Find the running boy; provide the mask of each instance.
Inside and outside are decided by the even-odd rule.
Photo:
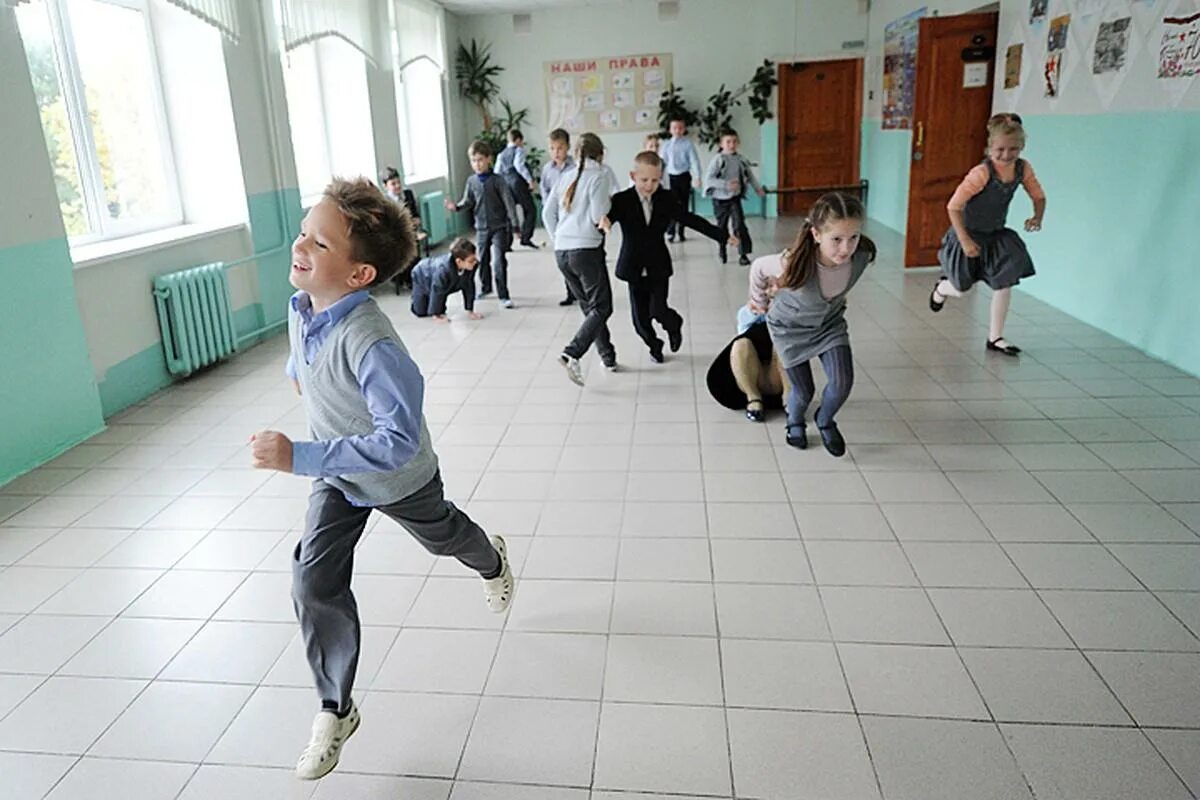
[[[656,149],[665,163],[664,181],[680,206],[685,209],[690,210],[691,195],[694,183],[699,188],[698,180],[701,173],[701,165],[695,144],[688,138],[686,121],[681,117],[672,117],[669,122],[670,138],[665,141]],[[683,227],[672,221],[669,225],[667,231],[670,241],[674,242],[678,232],[679,241],[685,241]]]
[[[733,233],[739,238],[739,265],[750,265],[749,255],[752,251],[752,242],[746,224],[741,202],[745,194],[747,183],[754,187],[757,194],[761,197],[766,193],[754,174],[750,162],[738,153],[739,139],[737,132],[732,129],[725,129],[720,136],[721,153],[710,164],[705,181],[705,194],[712,198],[718,226],[727,230],[732,221]],[[722,263],[727,263],[726,247],[722,245],[718,254]]]
[[[480,298],[492,292],[492,269],[491,258],[495,259],[495,281],[497,291],[502,307],[513,308],[507,280],[507,253],[511,248],[511,237],[517,221],[513,195],[506,182],[492,172],[492,152],[488,143],[477,140],[470,145],[468,152],[474,174],[466,182],[462,199],[457,204],[447,198],[444,206],[449,210],[468,210],[473,213],[479,262]]]
[[[680,205],[669,191],[660,186],[663,162],[655,152],[645,151],[636,156],[630,176],[634,186],[613,195],[609,212],[599,223],[602,230],[609,233],[614,222],[622,225],[623,236],[616,268],[616,277],[628,283],[634,329],[648,346],[653,362],[664,363],[663,343],[654,330],[652,320],[658,322],[667,333],[671,352],[678,352],[683,341],[683,318],[668,305],[669,283],[673,270],[671,257],[662,237],[669,223],[690,227],[721,243],[737,244],[737,239]]]
[[[561,128],[556,128],[548,134],[548,149],[551,160],[543,166],[540,182],[540,191],[543,209],[545,207],[551,192],[564,173],[572,169],[576,163],[569,153],[570,143],[570,137],[567,131]],[[559,306],[568,306],[576,302],[569,285],[564,278],[564,283],[566,291],[565,299],[559,302]]]
[[[292,441],[280,431],[259,431],[250,438],[253,467],[313,477],[305,528],[293,553],[293,600],[321,705],[313,724],[311,740],[298,759],[296,775],[303,779],[320,779],[337,765],[342,746],[361,722],[352,694],[361,645],[360,622],[351,582],[354,549],[374,508],[398,522],[432,554],[453,556],[483,577],[485,601],[492,612],[505,612],[515,591],[502,537],[488,537],[480,527],[444,497],[438,464],[422,409],[424,380],[389,320],[368,293],[370,288],[390,279],[411,257],[415,248],[413,227],[407,213],[366,180],[334,180],[304,219],[292,249],[291,284],[298,290],[291,298],[288,322],[291,345],[287,371],[302,396],[313,441]]]
[[[512,193],[515,203],[521,208],[522,220],[520,231],[520,245],[531,248],[538,248],[532,237],[536,222],[536,210],[531,192],[537,185],[526,164],[523,133],[515,128],[508,131],[508,145],[499,155],[496,160],[496,171],[507,183]]]

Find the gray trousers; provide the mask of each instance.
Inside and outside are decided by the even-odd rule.
[[[555,251],[556,263],[572,294],[577,298],[584,320],[571,342],[563,349],[563,353],[575,358],[581,358],[594,342],[604,364],[615,363],[616,355],[606,322],[613,312],[612,291],[603,246],[593,248]]]
[[[313,482],[304,531],[293,555],[293,603],[305,643],[306,653],[323,706],[348,710],[360,652],[361,630],[356,601],[351,588],[354,551],[373,508],[352,505],[340,490],[319,479]],[[490,578],[500,573],[500,557],[483,530],[444,496],[440,473],[416,493],[377,509],[400,524],[432,554],[453,556],[468,567]]]

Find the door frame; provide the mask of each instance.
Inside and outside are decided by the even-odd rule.
[[[917,258],[919,247],[913,236],[914,184],[916,153],[921,153],[922,159],[926,149],[923,140],[923,134],[928,126],[931,107],[939,102],[926,88],[925,76],[922,72],[922,63],[928,64],[932,54],[932,44],[928,35],[920,35],[918,39],[918,51],[916,65],[916,80],[910,144],[907,156],[909,160],[909,178],[906,190],[905,229],[905,244],[902,264],[906,269],[933,266],[925,260]],[[978,26],[983,18],[991,17],[993,57],[987,62],[988,76],[988,115],[994,109],[994,90],[998,67],[997,56],[1000,50],[999,11],[993,8],[993,3],[984,9],[943,16],[922,18],[919,24],[923,27],[958,22],[962,24],[969,18],[977,20],[966,27]],[[947,229],[950,224],[948,214],[945,220]],[[980,158],[984,155],[981,147]]]
[[[863,100],[865,65],[865,56],[848,55],[843,57],[826,57],[800,58],[779,62],[777,66],[779,83],[776,115],[779,122],[778,139],[778,171],[780,185],[775,190],[791,188],[783,185],[785,177],[788,173],[787,140],[786,122],[788,118],[787,112],[790,108],[786,88],[786,72],[791,72],[796,65],[809,66],[822,63],[850,61],[855,63],[855,87],[854,106],[855,112],[853,154],[853,173],[856,183],[862,179],[862,124],[864,116]],[[780,196],[777,200],[777,212],[779,216],[784,216],[785,199]]]

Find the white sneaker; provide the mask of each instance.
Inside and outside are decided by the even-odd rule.
[[[361,718],[357,707],[352,704],[349,714],[340,720],[333,711],[320,711],[314,720],[310,742],[300,756],[296,768],[296,776],[303,780],[314,780],[324,777],[337,766],[343,745],[359,726]]]
[[[506,299],[501,301],[501,306],[507,309],[511,309],[514,308],[514,302],[510,299]]]
[[[584,378],[579,360],[564,353],[559,358],[561,364],[566,371],[569,379],[578,386],[584,386]]]
[[[496,578],[483,580],[487,605],[492,613],[503,613],[509,608],[515,591],[515,584],[506,553],[506,544],[501,536],[493,536],[490,541],[500,555],[502,566],[502,572]]]

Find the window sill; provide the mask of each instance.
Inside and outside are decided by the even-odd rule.
[[[176,245],[204,238],[215,234],[246,229],[247,225],[241,222],[230,224],[186,224],[135,235],[70,247],[75,269],[84,269],[116,260],[167,248]]]
[[[418,175],[408,175],[404,176],[404,180],[405,188],[410,188],[415,185],[423,183],[429,183],[447,179],[447,174],[435,174],[426,176]]]

